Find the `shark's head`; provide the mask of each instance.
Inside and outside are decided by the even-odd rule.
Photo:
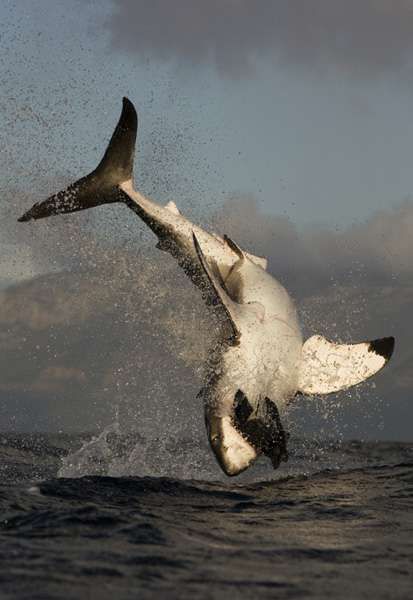
[[[270,459],[274,468],[278,468],[282,460],[287,460],[288,455],[286,447],[288,436],[283,429],[276,405],[266,397],[256,400],[252,404],[243,392],[235,388],[231,393],[219,394],[219,386],[212,386],[207,390],[205,400],[205,418],[209,442],[217,460],[223,471],[229,476],[235,476],[246,470],[262,453]]]
[[[219,416],[212,414],[208,414],[208,409],[206,412],[206,425],[210,444],[217,460],[223,471],[229,476],[235,476],[247,469],[258,456],[258,452],[248,441],[235,426],[231,415]]]
[[[236,476],[248,468],[254,461],[258,457],[259,453],[237,427],[234,409],[237,392],[237,386],[228,385],[228,380],[223,386],[223,380],[215,375],[202,390],[199,395],[203,399],[204,405],[206,430],[211,448],[220,466],[227,476]]]

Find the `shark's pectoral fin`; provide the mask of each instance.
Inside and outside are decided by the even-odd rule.
[[[341,344],[330,342],[321,336],[317,335],[311,337],[303,344],[302,357],[299,373],[298,391],[304,394],[328,394],[351,387],[371,377],[386,365],[393,352],[394,346],[394,337],[389,337],[356,344]]]
[[[240,332],[236,324],[236,321],[240,313],[241,308],[239,304],[232,300],[225,288],[225,285],[219,272],[218,268],[214,268],[214,265],[210,264],[203,253],[196,236],[193,233],[193,239],[194,245],[199,261],[208,281],[217,300],[223,309],[232,330],[231,342],[234,344],[238,343],[240,336]]]

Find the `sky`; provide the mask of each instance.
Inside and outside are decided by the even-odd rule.
[[[172,198],[183,212],[196,220],[207,220],[270,259],[270,269],[294,294],[308,334],[316,332],[348,341],[399,334],[393,367],[377,379],[377,388],[360,388],[371,400],[347,405],[342,395],[334,418],[354,436],[411,439],[411,334],[413,202],[413,118],[413,1],[351,0],[274,1],[228,0],[103,0],[5,1],[0,4],[0,124],[2,135],[0,170],[0,298],[3,341],[2,426],[27,428],[37,414],[36,428],[83,428],[107,422],[112,391],[129,383],[114,368],[141,333],[146,342],[134,360],[176,369],[191,381],[182,406],[188,407],[197,382],[186,370],[197,369],[184,353],[174,365],[169,353],[156,364],[161,351],[144,319],[133,320],[133,335],[125,323],[127,300],[136,290],[125,275],[115,275],[123,264],[127,274],[133,265],[145,282],[153,275],[150,312],[161,320],[178,301],[153,272],[176,268],[146,248],[153,240],[126,212],[108,207],[23,228],[15,219],[33,203],[95,167],[100,158],[120,112],[122,95],[128,95],[139,111],[139,133],[135,177],[139,190],[163,203]],[[107,333],[112,342],[102,362],[99,333],[107,313],[117,322]],[[67,406],[70,385],[89,409],[75,419]],[[197,294],[185,285],[187,317],[192,323]],[[183,337],[175,320],[173,331],[160,327],[172,348]],[[79,366],[75,356],[86,343],[89,350],[87,363]],[[95,295],[101,297],[101,322],[92,308]],[[112,309],[120,285],[123,309]],[[48,363],[46,347],[59,358],[55,366]],[[140,396],[154,393],[149,380]],[[122,337],[117,356],[112,344]],[[80,314],[69,307],[81,302]],[[102,395],[106,401],[84,400]],[[328,415],[319,403],[316,413]],[[140,293],[148,294],[148,282]]]

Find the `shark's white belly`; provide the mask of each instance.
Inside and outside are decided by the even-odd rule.
[[[302,337],[294,305],[286,290],[270,275],[263,270],[260,284],[255,291],[255,296],[248,300],[252,308],[257,302],[257,312],[247,311],[237,323],[241,333],[239,345],[228,349],[222,356],[222,361],[219,367],[222,387],[220,396],[222,404],[218,411],[222,414],[230,414],[233,409],[234,387],[238,387],[246,395],[253,406],[266,397],[274,401],[281,412],[298,388],[298,369],[301,361]],[[260,314],[258,303],[264,307],[264,315]]]

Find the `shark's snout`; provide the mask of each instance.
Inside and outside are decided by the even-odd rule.
[[[253,446],[240,434],[234,426],[230,416],[219,417],[217,416],[207,415],[206,418],[209,441],[218,462],[225,473],[229,476],[233,476],[237,475],[249,467],[253,461],[257,458],[257,453]]]

